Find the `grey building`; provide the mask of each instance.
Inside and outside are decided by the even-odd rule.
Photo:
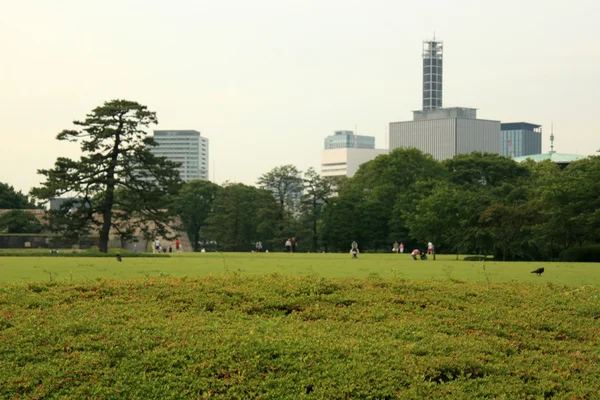
[[[442,107],[443,61],[443,42],[432,40],[423,42],[423,110],[430,110]]]
[[[197,179],[201,179],[208,180],[209,172],[208,166],[209,160],[209,142],[207,138],[201,136],[200,131],[190,130],[154,130],[154,139],[159,145],[150,149],[154,155],[164,157],[171,161],[182,163],[178,169],[182,180],[186,182]]]
[[[438,160],[451,158],[458,154],[467,154],[475,151],[499,154],[500,144],[498,139],[500,135],[500,121],[476,119],[476,109],[468,108],[442,108],[437,109],[418,111],[414,112],[413,121],[395,122],[390,123],[389,130],[389,138],[390,150],[400,147],[408,148],[413,147],[431,155]]]
[[[540,125],[523,122],[515,123],[502,123],[500,135],[500,154],[510,157],[520,157],[530,155],[541,154],[542,150],[542,130]]]
[[[327,136],[324,140],[324,148],[325,150],[341,148],[350,148],[375,149],[375,137],[358,135],[355,135],[353,131],[343,130],[345,131],[335,131],[333,135]]]

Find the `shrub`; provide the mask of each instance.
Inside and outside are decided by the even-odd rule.
[[[559,261],[572,262],[600,262],[600,245],[590,245],[588,246],[576,247],[572,247],[562,251],[559,257]]]

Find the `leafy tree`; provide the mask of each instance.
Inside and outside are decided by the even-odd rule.
[[[195,251],[199,251],[200,243],[199,245],[201,232],[205,225],[206,219],[212,210],[213,204],[218,192],[222,188],[218,185],[204,180],[194,180],[183,185],[176,197],[172,207],[174,212],[180,217],[182,224]]]
[[[365,210],[361,231],[370,232],[366,244],[374,248],[388,248],[396,240],[402,240],[408,236],[408,231],[403,221],[402,210],[413,208],[410,202],[419,197],[418,193],[414,196],[414,188],[417,183],[429,182],[446,179],[447,173],[443,166],[430,155],[426,154],[415,148],[398,148],[386,155],[381,155],[369,162],[361,165],[357,173],[352,179],[352,183],[365,190],[366,201],[364,204],[368,206]]]
[[[295,216],[299,205],[303,188],[303,181],[299,170],[294,165],[284,165],[275,168],[261,176],[257,182],[260,188],[271,191],[278,205],[278,227],[281,234],[287,235],[290,227]]]
[[[149,148],[158,144],[142,130],[157,122],[156,114],[138,103],[125,100],[112,100],[95,109],[82,121],[73,121],[81,130],[63,130],[56,139],[79,142],[82,153],[80,160],[59,157],[52,169],[37,171],[47,179],[40,187],[32,189],[31,193],[35,198],[46,201],[58,197],[68,196],[74,199],[64,204],[60,210],[50,212],[50,223],[53,230],[61,232],[65,237],[77,237],[87,234],[94,228],[100,231],[100,251],[107,252],[109,234],[112,228],[124,235],[130,235],[135,230],[140,230],[146,238],[153,234],[168,235],[169,214],[166,209],[169,197],[177,191],[180,181],[176,168],[178,164],[152,154]],[[115,196],[122,189],[121,196]]]
[[[356,240],[359,244],[359,248],[363,249],[366,248],[365,241],[366,237],[363,233],[363,203],[366,199],[366,191],[353,184],[348,180],[342,183],[339,189],[339,196],[330,199],[327,206],[324,210],[323,217],[323,222],[322,239],[327,251],[349,251],[352,240]]]
[[[269,191],[238,183],[227,183],[218,192],[213,203],[213,209],[206,221],[206,235],[217,241],[219,248],[224,251],[247,251],[254,248],[253,244],[258,241],[268,243],[273,237],[273,230],[277,216],[277,205],[272,195]]]
[[[474,184],[479,185],[498,186],[506,182],[513,182],[519,178],[527,175],[528,169],[507,157],[495,154],[476,152],[468,154],[461,154],[457,155],[451,159],[444,160],[443,164],[450,173],[450,180],[454,183],[460,185]]]
[[[306,172],[304,178],[304,192],[301,199],[303,218],[309,223],[312,240],[311,241],[311,251],[318,251],[318,245],[319,233],[318,229],[321,221],[323,210],[334,190],[335,184],[331,178],[323,178],[311,167]]]
[[[27,196],[23,194],[19,191],[17,192],[14,187],[4,183],[0,183],[0,209],[29,209],[36,208],[34,204],[29,200]]]
[[[32,213],[22,210],[10,210],[0,215],[0,232],[5,230],[9,233],[38,233],[42,230],[42,226],[36,217]]]
[[[420,184],[415,193],[421,193],[420,199],[416,201],[413,209],[403,209],[401,214],[405,221],[411,237],[422,243],[433,242],[435,246],[434,259],[438,249],[445,247],[456,250],[457,255],[463,247],[462,240],[463,233],[469,220],[465,205],[470,200],[466,195],[465,191],[447,181],[440,181],[435,183],[433,188],[429,189]]]

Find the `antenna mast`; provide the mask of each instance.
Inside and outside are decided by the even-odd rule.
[[[553,145],[554,141],[553,126],[553,122],[551,122],[551,136],[550,134],[551,148],[550,153],[554,153],[554,147]]]

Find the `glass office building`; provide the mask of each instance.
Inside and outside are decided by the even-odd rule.
[[[171,161],[181,163],[178,169],[182,180],[186,182],[197,179],[201,179],[208,180],[209,142],[207,138],[201,137],[200,131],[190,130],[154,130],[154,139],[159,145],[150,149],[154,155],[164,157]]]
[[[500,154],[509,157],[520,157],[530,155],[541,154],[542,150],[542,130],[540,125],[522,122],[516,123],[502,123],[500,135]]]
[[[355,135],[353,131],[335,131],[334,135],[327,136],[324,141],[324,149],[350,148],[373,149],[375,148],[375,138],[368,136]]]

